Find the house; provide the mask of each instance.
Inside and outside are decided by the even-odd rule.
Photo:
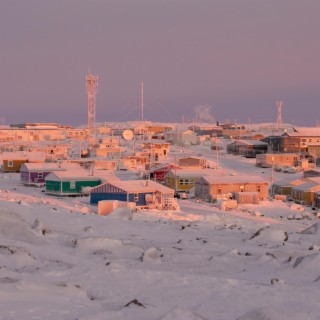
[[[202,177],[213,174],[212,173],[212,169],[187,170],[185,169],[170,169],[164,177],[166,186],[173,189],[178,192],[186,192],[188,191],[195,186],[195,183]]]
[[[218,199],[220,197],[227,196],[233,193],[242,193],[240,192],[253,193],[251,194],[257,193],[258,200],[264,199],[268,197],[268,182],[264,180],[259,177],[245,176],[215,176],[211,175],[209,176],[202,177],[197,181],[195,183],[195,196],[201,198],[209,200],[209,201]],[[254,200],[255,196],[252,197]]]
[[[187,131],[182,132],[180,137],[180,141],[182,145],[186,146],[191,145],[196,145],[197,143],[197,135],[194,131],[190,130],[185,130]]]
[[[292,189],[297,186],[301,185],[305,183],[305,180],[299,179],[292,181],[287,181],[275,183],[272,187],[272,194],[283,195],[285,195],[288,199],[292,199]]]
[[[299,155],[296,153],[266,153],[262,154],[257,154],[256,157],[256,166],[265,168],[269,168],[273,165],[284,166],[297,166],[298,164]]]
[[[199,169],[207,167],[206,166],[206,162],[208,161],[202,157],[186,157],[178,159],[177,164],[183,169]]]
[[[268,149],[268,144],[265,142],[260,141],[256,140],[236,140],[232,143],[227,145],[227,153],[237,155],[241,155],[249,158],[254,157],[258,154],[267,153]]]
[[[108,200],[115,200],[127,202],[134,202],[137,208],[146,207],[155,207],[161,209],[166,209],[169,204],[174,205],[174,191],[171,189],[151,180],[143,180],[117,181],[113,180],[102,184],[91,189],[90,194],[90,205],[97,205],[99,201]]]
[[[100,184],[101,184],[101,178],[91,175],[87,170],[81,169],[73,169],[75,170],[58,171],[52,172],[46,176],[45,181],[45,193],[47,194],[61,196],[81,195],[88,194],[88,190]]]
[[[150,153],[150,157],[155,161],[158,161],[166,158],[169,152],[170,148],[170,143],[160,142],[148,142],[141,144],[142,151]]]
[[[312,168],[314,169],[305,170],[303,173],[303,177],[305,178],[320,177],[320,168]]]
[[[301,153],[303,156],[308,157],[315,158],[320,156],[320,127],[301,128],[303,127],[294,127],[292,132],[287,131],[280,136],[270,136],[262,140],[268,143],[269,147],[272,151],[282,152]]]
[[[1,158],[2,156],[2,163],[3,161],[2,170],[4,172],[20,172],[21,165],[28,162],[33,163],[38,163],[45,162],[45,153],[43,152],[38,152],[16,151],[14,152],[3,152]]]
[[[21,165],[20,174],[20,179],[21,183],[28,186],[33,185],[44,185],[45,183],[45,177],[54,171],[58,171],[65,170],[59,163],[25,163]]]
[[[223,129],[219,125],[211,124],[194,124],[190,126],[189,125],[188,129],[193,131],[194,132],[198,135],[205,135],[216,136],[220,136],[222,135],[222,131]]]
[[[316,182],[317,181],[310,181],[306,180],[304,183],[299,185],[292,188],[292,192],[291,194],[292,200],[298,203],[305,205],[312,205],[314,201],[314,196],[315,192],[319,192],[320,190],[320,181]]]
[[[174,164],[170,164],[166,163],[168,164],[159,164],[155,166],[151,166],[149,170],[150,178],[151,179],[156,181],[163,182],[165,181],[165,176],[169,170],[173,169],[176,167],[181,169],[181,167],[178,167]]]

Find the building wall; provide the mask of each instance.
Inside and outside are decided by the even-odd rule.
[[[195,190],[195,196],[206,199],[216,199],[217,196],[236,192],[258,192],[260,200],[264,199],[268,197],[268,183],[235,183],[225,184],[227,183],[220,184],[218,183],[209,185],[205,180],[201,179],[196,185]]]
[[[99,201],[104,200],[115,200],[132,202],[136,203],[137,206],[144,206],[147,204],[146,203],[145,199],[147,194],[153,194],[149,192],[147,193],[139,193],[133,194],[135,193],[129,193],[107,192],[91,192],[90,195],[90,204],[93,205],[97,205]]]
[[[45,187],[46,192],[52,193],[56,193],[60,194],[61,192],[61,182],[59,181],[53,181],[47,180],[46,183],[46,189]]]
[[[20,172],[21,166],[23,164],[27,162],[27,160],[7,160],[3,160],[3,172]],[[12,166],[9,166],[9,165],[11,161],[12,161]]]

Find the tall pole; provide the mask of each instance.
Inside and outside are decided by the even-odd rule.
[[[273,192],[274,176],[274,157],[272,157],[272,163],[271,178],[271,194],[273,197]]]
[[[144,118],[144,84],[145,83],[141,82],[141,119],[143,122]]]
[[[216,152],[216,168],[217,170],[219,166],[218,161],[219,160],[218,157],[218,137],[215,138]]]
[[[94,144],[95,144],[94,139],[95,141],[95,131],[96,109],[96,95],[98,84],[98,77],[90,74],[86,77],[87,92],[88,98],[88,134],[89,146],[91,150]]]

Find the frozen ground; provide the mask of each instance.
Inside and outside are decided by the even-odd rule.
[[[313,210],[278,201],[266,201],[257,206],[247,205],[230,212],[223,212],[206,202],[197,203],[194,199],[180,201],[181,212],[142,211],[134,213],[132,221],[115,216],[103,217],[93,214],[94,208],[90,208],[87,197],[67,199],[48,197],[39,189],[27,188],[19,185],[18,174],[1,174],[0,179],[0,319],[39,319],[102,320],[109,319],[170,320],[237,319],[241,320],[320,319],[319,303],[320,263],[320,226]],[[251,160],[221,154],[221,171],[231,167],[236,172],[270,175],[270,171],[255,168]]]

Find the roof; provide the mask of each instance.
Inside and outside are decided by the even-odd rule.
[[[223,184],[242,183],[244,184],[249,183],[268,183],[268,181],[264,179],[263,179],[259,176],[250,176],[246,175],[240,176],[234,176],[228,175],[230,176],[225,176],[209,175],[211,176],[206,176],[202,178],[210,184]]]
[[[24,166],[28,171],[32,171],[57,170],[66,170],[63,168],[59,167],[59,164],[57,163],[25,163],[24,165],[23,163],[22,170]]]
[[[163,163],[165,164],[161,163],[163,164],[159,164],[155,166],[153,166],[150,168],[150,172],[154,172],[158,170],[160,170],[165,168],[176,167],[174,166],[178,167],[173,163]]]
[[[238,143],[248,145],[268,145],[268,143],[258,140],[237,140],[235,141],[236,145]]]
[[[92,180],[96,181],[101,179],[99,177],[91,175],[91,173],[90,172],[83,169],[74,169],[72,170],[56,171],[49,174],[45,179],[46,180],[61,181],[80,180]]]
[[[286,133],[288,136],[299,137],[303,136],[314,137],[320,136],[320,127],[296,127],[293,129],[297,132],[288,132]]]
[[[44,163],[45,157],[45,153],[40,151],[29,151],[31,152],[25,151],[14,151],[12,152],[3,152],[2,155],[2,159],[9,160],[20,160],[39,161],[43,161]]]
[[[119,181],[112,181],[108,183],[112,185],[129,193],[141,193],[154,192],[158,191],[164,194],[173,194],[174,190],[156,182],[151,180],[137,180],[123,181],[117,180]]]
[[[191,134],[193,135],[197,135],[195,132],[189,129],[190,130],[187,130],[181,133],[181,134],[186,135],[191,135]]]
[[[175,176],[175,172],[177,176],[192,177],[201,177],[214,174],[212,169],[170,169],[169,172],[172,172]]]
[[[313,188],[318,187],[320,188],[320,187],[319,183],[318,183],[311,181],[307,181],[309,182],[305,182],[305,183],[298,186],[295,186],[294,189],[296,190],[303,191],[307,191]]]

